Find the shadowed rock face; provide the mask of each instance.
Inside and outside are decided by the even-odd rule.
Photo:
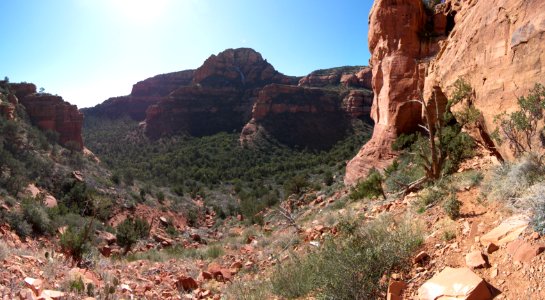
[[[126,115],[135,120],[141,121],[145,119],[147,108],[151,105],[156,104],[162,99],[166,97],[173,91],[182,86],[186,86],[190,85],[193,79],[194,70],[188,70],[184,71],[176,72],[165,74],[161,74],[147,79],[134,84],[130,95],[111,98],[92,108],[86,108],[81,110],[88,116],[96,116],[112,118],[118,118]]]
[[[448,0],[443,4],[438,5],[433,13],[426,13],[420,0],[376,0],[370,15],[369,46],[372,53],[373,85],[375,96],[371,117],[376,121],[373,137],[347,166],[346,183],[351,184],[367,174],[371,167],[383,168],[389,164],[395,155],[391,150],[391,144],[400,133],[412,131],[420,119],[421,107],[406,102],[412,98],[423,98],[426,102],[435,94],[450,96],[452,91],[449,87],[459,78],[464,78],[475,90],[475,107],[483,113],[483,123],[473,135],[477,140],[488,146],[492,146],[488,135],[494,130],[493,117],[501,112],[516,109],[516,96],[525,95],[536,82],[544,83],[542,71],[545,65],[545,9],[545,2],[537,0],[466,1]],[[502,156],[510,156],[508,149],[500,148]]]
[[[325,149],[330,147],[347,135],[351,127],[351,119],[365,115],[365,105],[370,108],[371,93],[363,91],[347,91],[341,92],[332,90],[272,84],[260,91],[259,96],[253,107],[252,118],[242,131],[240,140],[243,145],[252,145],[258,136],[265,133],[274,137],[281,143],[291,146],[298,146],[316,149]],[[346,97],[350,100],[343,101]]]
[[[38,126],[41,130],[46,131],[51,130],[59,133],[59,143],[66,145],[70,142],[79,150],[83,149],[83,141],[81,132],[83,121],[83,114],[77,110],[77,106],[71,104],[63,100],[62,97],[48,94],[40,94],[36,93],[36,85],[28,83],[9,83],[10,92],[17,98],[13,102],[18,102],[24,106],[27,113],[34,125]]]

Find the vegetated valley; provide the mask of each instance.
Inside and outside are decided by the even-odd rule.
[[[37,91],[35,84],[0,81],[0,268],[0,295],[7,299],[390,299],[545,299],[542,277],[545,267],[545,192],[544,131],[545,89],[542,80],[544,37],[545,4],[539,1],[507,0],[501,4],[478,1],[375,0],[369,19],[370,67],[348,66],[315,71],[301,78],[281,74],[256,51],[248,48],[228,49],[208,58],[199,68],[159,75],[135,83],[129,95],[113,97],[94,107],[79,110],[58,96]]]

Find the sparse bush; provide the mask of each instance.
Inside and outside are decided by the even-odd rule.
[[[255,281],[239,280],[241,281],[236,281],[228,287],[227,292],[227,299],[250,300],[259,300],[268,299],[272,298],[271,291],[271,287],[270,282],[266,281]]]
[[[206,257],[210,259],[215,259],[221,256],[224,252],[223,248],[219,245],[211,245],[213,246],[209,246],[206,250]]]
[[[446,214],[453,220],[457,219],[460,215],[461,202],[457,199],[456,194],[455,192],[452,192],[448,199],[444,202],[443,207]]]
[[[351,200],[367,199],[376,198],[382,196],[384,196],[384,192],[382,187],[383,179],[382,175],[376,169],[372,169],[365,180],[358,182],[351,192],[349,196]]]
[[[147,221],[139,218],[134,219],[130,218],[126,218],[125,220],[116,227],[116,233],[117,243],[128,251],[132,246],[135,243],[139,240],[145,238],[149,235],[150,226]]]
[[[505,201],[512,204],[516,202],[518,197],[522,196],[533,184],[543,179],[545,175],[545,168],[538,157],[534,155],[529,155],[523,157],[517,161],[512,163],[505,163],[495,168],[490,174],[483,184],[481,191],[483,197],[493,200]]]
[[[443,233],[442,237],[444,241],[448,242],[456,238],[456,232],[452,230],[444,230]]]
[[[407,220],[394,225],[390,217],[385,217],[360,226],[351,233],[343,235],[343,238],[326,241],[322,248],[303,258],[296,257],[285,263],[278,266],[271,280],[274,294],[291,299],[307,296],[310,292],[323,299],[376,299],[386,287],[381,281],[383,275],[393,271],[399,271],[409,265],[408,260],[412,254],[422,242],[422,237],[419,230]]]
[[[418,195],[419,199],[420,205],[425,208],[429,206],[431,206],[439,202],[446,196],[446,191],[443,189],[446,187],[439,185],[435,185],[437,186],[432,186],[424,190]]]
[[[2,240],[0,240],[0,261],[4,260],[9,254],[10,252],[10,250],[6,243]]]
[[[517,100],[520,109],[509,114],[505,113],[496,116],[494,121],[498,126],[494,134],[497,142],[501,143],[507,141],[511,149],[517,157],[529,152],[542,151],[544,136],[542,131],[538,142],[537,136],[540,132],[538,126],[543,119],[545,106],[545,86],[537,83],[531,91],[527,97],[521,96]]]

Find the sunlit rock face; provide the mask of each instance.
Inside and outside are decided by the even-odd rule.
[[[515,109],[517,96],[525,95],[536,82],[543,83],[543,71],[545,63],[545,12],[545,2],[538,0],[504,0],[496,1],[448,0],[437,6],[433,12],[426,12],[420,0],[376,0],[370,15],[369,46],[372,53],[373,87],[375,94],[371,116],[376,122],[373,137],[348,165],[345,180],[346,184],[353,184],[373,167],[383,168],[389,164],[395,155],[391,150],[391,143],[401,133],[413,130],[421,117],[421,107],[417,104],[408,103],[409,99],[422,98],[427,101],[435,94],[447,97],[452,93],[451,86],[459,78],[465,79],[475,90],[475,106],[483,113],[483,123],[473,135],[479,142],[490,143],[489,135],[495,128],[493,121],[495,114]],[[511,157],[508,149],[500,148],[501,155]]]

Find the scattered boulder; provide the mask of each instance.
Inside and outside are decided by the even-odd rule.
[[[425,260],[429,258],[429,255],[424,251],[422,251],[416,255],[413,260],[415,264],[416,263],[421,263]]]
[[[56,207],[57,205],[57,199],[51,195],[46,195],[43,200],[43,204],[47,207],[50,208]]]
[[[535,257],[541,253],[545,250],[545,245],[541,244],[535,245],[520,239],[514,241],[507,245],[507,252],[511,255],[514,262],[529,262]]]
[[[42,291],[43,287],[43,282],[41,279],[37,279],[29,277],[27,277],[24,279],[24,283],[27,288],[31,289],[36,296],[40,295]]]
[[[515,215],[505,220],[498,226],[480,238],[481,244],[485,246],[489,243],[493,243],[499,246],[506,244],[517,239],[524,230],[528,227],[529,221],[528,216],[519,215]]]
[[[483,300],[488,300],[493,298],[486,282],[468,268],[456,268],[446,267],[445,269],[424,283],[418,290],[419,299],[424,300],[449,299]]]
[[[486,256],[481,253],[481,251],[472,251],[465,256],[466,265],[471,268],[473,269],[478,268],[482,268],[487,266],[487,263]]]
[[[387,296],[387,300],[401,300],[402,298],[402,292],[407,286],[407,285],[404,281],[391,280],[388,287]]]
[[[65,293],[61,292],[62,291],[50,290],[43,290],[39,297],[39,299],[43,299],[50,300],[48,299],[57,300],[65,299]]]
[[[183,289],[184,291],[188,291],[193,290],[198,288],[198,284],[192,277],[184,276],[183,275],[179,277],[177,282],[176,283],[178,289]]]
[[[488,243],[488,245],[486,245],[486,250],[488,254],[491,254],[496,251],[500,249],[499,248],[496,244],[492,243]]]

